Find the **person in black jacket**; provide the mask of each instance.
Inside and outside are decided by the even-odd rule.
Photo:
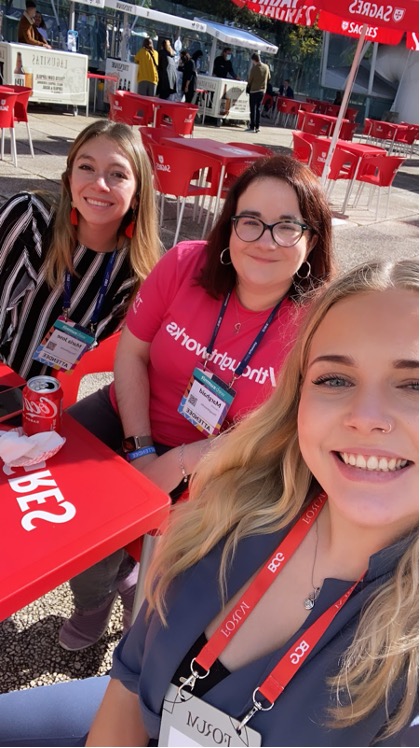
[[[220,56],[216,57],[214,61],[213,71],[213,75],[217,77],[224,78],[229,78],[238,79],[238,77],[235,73],[233,67],[231,59],[231,48],[225,48]]]
[[[284,79],[283,83],[279,88],[279,95],[290,99],[294,99],[294,92],[291,86],[290,87],[290,82],[288,79]]]
[[[159,80],[157,90],[157,95],[163,99],[168,99],[170,95],[176,92],[177,71],[175,61],[175,52],[172,47],[169,39],[164,39],[158,54],[158,72]]]
[[[196,90],[196,82],[197,78],[195,62],[187,51],[183,50],[180,55],[181,59],[181,69],[183,74],[182,83],[182,90],[185,96],[185,100],[187,103],[191,103],[194,97]]]

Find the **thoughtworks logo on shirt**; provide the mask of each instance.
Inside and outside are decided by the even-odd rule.
[[[204,355],[206,351],[206,346],[188,335],[184,327],[180,328],[176,322],[172,321],[166,325],[166,330],[175,340],[180,342],[180,345],[191,352],[195,352],[198,357],[204,359]],[[277,384],[275,376],[275,371],[273,367],[266,368],[260,367],[254,369],[248,365],[241,376],[262,385],[269,381],[274,388]],[[222,371],[230,370],[233,373],[241,361],[230,357],[227,352],[220,352],[216,347],[210,356],[209,360]]]

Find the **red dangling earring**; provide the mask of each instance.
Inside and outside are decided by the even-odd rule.
[[[72,207],[70,213],[70,222],[72,226],[78,226],[78,216],[77,209],[74,207]]]
[[[125,235],[127,238],[132,239],[135,227],[135,220],[133,219],[127,226],[124,231]]]

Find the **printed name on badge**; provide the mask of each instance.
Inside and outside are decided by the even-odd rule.
[[[224,421],[236,394],[234,390],[212,373],[195,368],[178,408],[178,412],[188,420],[201,432],[210,435],[215,435],[219,434]]]
[[[171,684],[166,694],[163,706],[158,746],[162,746],[183,748],[187,746],[227,746],[244,748],[248,747],[261,746],[261,734],[245,725],[238,734],[239,721],[191,694],[185,691],[180,695],[177,687]]]

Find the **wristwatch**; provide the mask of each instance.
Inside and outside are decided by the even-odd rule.
[[[122,450],[124,454],[126,454],[148,446],[153,446],[154,443],[151,435],[144,435],[142,436],[129,436],[124,438],[122,442]]]

